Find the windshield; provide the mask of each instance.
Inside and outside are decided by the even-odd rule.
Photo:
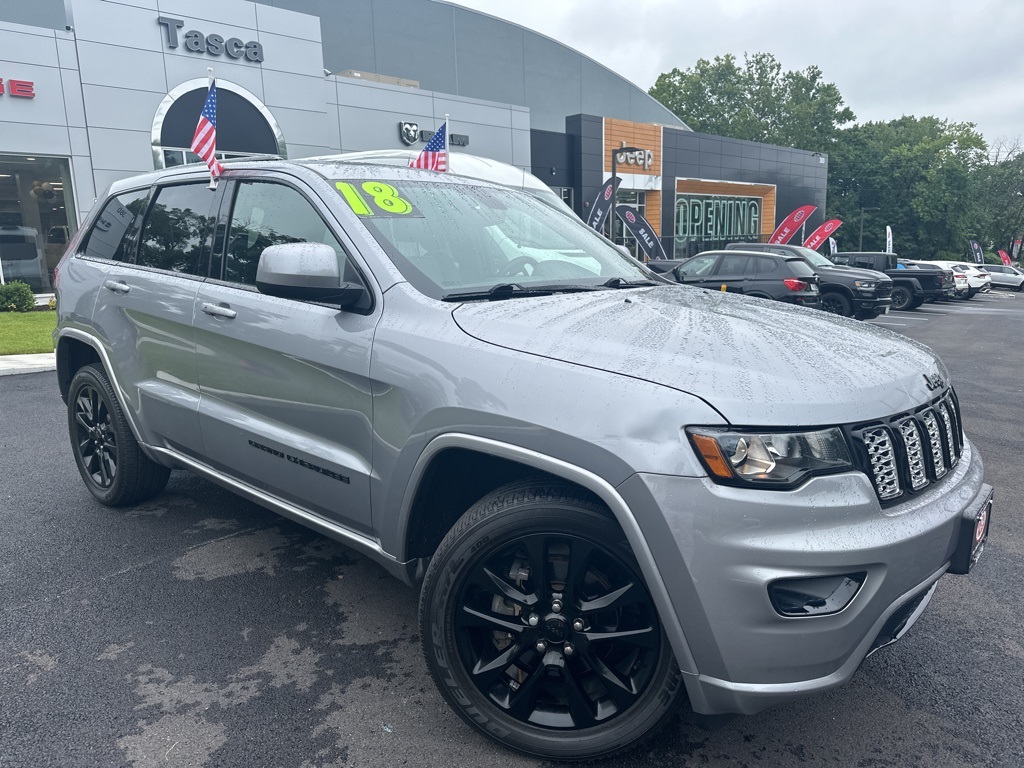
[[[800,246],[791,246],[788,250],[795,252],[805,259],[809,264],[815,267],[828,267],[835,266],[833,262],[816,251],[806,247]]]
[[[410,283],[426,295],[439,299],[468,292],[486,292],[498,286],[527,289],[598,288],[617,278],[628,283],[654,279],[646,269],[601,238],[577,218],[569,216],[520,191],[471,185],[416,181],[343,181],[332,183]]]

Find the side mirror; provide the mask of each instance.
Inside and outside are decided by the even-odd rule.
[[[299,300],[329,302],[344,308],[354,308],[367,297],[367,290],[362,284],[342,282],[338,257],[334,249],[322,243],[301,242],[273,245],[263,250],[257,267],[256,288],[266,295]]]
[[[684,266],[681,265],[672,270],[672,274],[674,278],[677,282],[683,282],[687,273],[686,272]]]

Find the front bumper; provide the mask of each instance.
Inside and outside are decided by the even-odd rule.
[[[886,307],[891,307],[892,301],[891,297],[864,297],[854,296],[854,308],[856,312],[870,312],[875,311],[882,312]]]
[[[641,523],[675,610],[686,647],[676,650],[678,658],[692,658],[692,668],[683,670],[691,704],[697,713],[751,713],[846,683],[870,652],[896,638],[920,615],[938,579],[947,571],[957,546],[965,511],[984,506],[992,489],[983,483],[983,465],[970,443],[966,443],[960,463],[943,482],[903,504],[881,509],[868,477],[858,472],[814,478],[795,491],[777,492],[718,486],[707,479],[635,474],[619,488],[632,508],[655,504],[659,514],[643,514]],[[866,573],[862,587],[841,611],[829,615],[784,617],[773,607],[768,587],[777,580],[836,576],[855,572]]]

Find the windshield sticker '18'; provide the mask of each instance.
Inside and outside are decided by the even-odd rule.
[[[384,216],[393,217],[423,217],[412,204],[392,185],[378,181],[369,180],[360,182],[335,182],[335,187],[356,215],[362,217]]]

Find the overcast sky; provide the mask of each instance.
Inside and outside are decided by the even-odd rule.
[[[744,53],[773,53],[785,72],[818,65],[827,82],[834,82],[859,122],[892,120],[906,114],[973,123],[990,143],[1024,136],[1024,0],[712,0],[642,0],[629,4],[616,0],[450,0],[458,4],[520,24],[582,52],[647,91],[661,72],[692,68],[698,60],[733,53],[742,64]]]

